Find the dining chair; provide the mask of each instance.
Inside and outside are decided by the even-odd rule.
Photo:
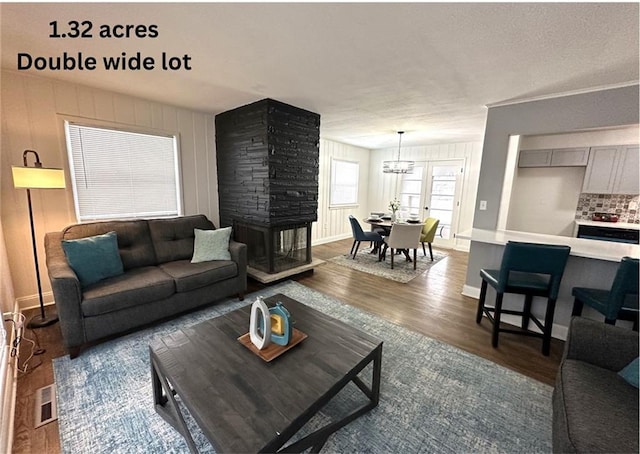
[[[605,323],[615,325],[617,319],[633,321],[633,330],[638,331],[639,295],[639,259],[624,256],[619,265],[610,289],[602,289],[582,287],[573,287],[572,294],[575,298],[572,312],[572,316],[580,316],[585,304],[605,316]]]
[[[383,237],[379,233],[371,231],[367,232],[363,231],[363,230],[358,221],[353,215],[349,215],[349,219],[351,226],[354,240],[351,248],[350,255],[352,254],[354,260],[355,260],[361,241],[372,242],[379,244],[383,241]]]
[[[430,217],[427,217],[424,221],[420,238],[420,241],[422,245],[423,253],[426,257],[425,243],[428,243],[431,261],[433,261],[432,243],[434,240],[439,223],[439,219]]]
[[[480,274],[482,282],[476,317],[476,323],[480,324],[484,313],[492,324],[492,345],[495,349],[498,345],[498,338],[500,331],[543,338],[542,354],[548,357],[550,349],[551,333],[555,308],[561,281],[570,251],[570,246],[530,243],[509,241],[505,246],[500,269],[481,269]],[[504,293],[525,294],[524,307],[522,311],[502,309]],[[547,297],[547,302],[544,324],[530,312],[534,296]],[[522,316],[521,326],[522,330],[514,330],[500,327],[501,314]],[[496,290],[496,298],[494,307],[485,307],[485,302],[488,284]],[[529,331],[530,320],[540,329],[541,333]]]
[[[422,224],[405,224],[395,223],[392,227],[389,236],[383,239],[385,245],[384,249],[380,254],[379,260],[381,260],[385,255],[387,248],[391,248],[391,269],[394,269],[394,259],[395,251],[403,249],[409,251],[407,250],[413,249],[413,269],[416,270],[417,254],[417,249],[420,243],[420,236],[422,229]],[[407,260],[409,257],[407,252],[407,254]]]

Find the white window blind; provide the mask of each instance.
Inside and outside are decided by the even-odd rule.
[[[331,160],[331,175],[330,206],[350,205],[354,205],[358,203],[358,188],[359,166],[358,162],[347,161],[335,159]]]
[[[66,132],[77,217],[79,221],[110,219],[176,216],[181,214],[181,204],[176,137],[147,134],[87,126],[66,122]]]

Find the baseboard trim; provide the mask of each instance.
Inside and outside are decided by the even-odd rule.
[[[552,337],[565,341],[568,333],[568,327],[554,323],[552,326]],[[461,294],[475,299],[479,299],[480,293],[480,288],[471,286],[464,284]],[[502,322],[519,327],[521,324],[521,319],[518,315],[503,314],[501,318]],[[535,324],[531,323],[530,328],[531,331],[541,333],[541,332]]]
[[[480,288],[475,287],[465,284],[463,287],[461,294],[464,296],[470,297],[475,299],[479,299],[480,293]]]
[[[333,236],[317,239],[313,241],[312,242],[312,246],[314,246],[333,242],[353,237],[354,236],[350,233],[347,233],[343,234]]]
[[[16,300],[17,305],[21,313],[27,310],[41,307],[40,306],[39,298],[38,293],[34,295],[30,295],[19,297]],[[52,290],[47,292],[43,292],[43,300],[45,306],[54,305],[54,299]]]
[[[5,389],[0,407],[0,415],[3,421],[7,421],[7,423],[3,424],[2,431],[0,435],[0,452],[12,452],[12,448],[14,436],[16,400],[17,396],[18,364],[18,356],[9,359],[4,376],[0,377],[4,382]],[[9,345],[13,344],[16,334],[14,329],[12,329],[10,338]],[[18,314],[19,310],[18,301],[15,299],[14,304],[13,312]],[[11,348],[3,345],[2,348]]]

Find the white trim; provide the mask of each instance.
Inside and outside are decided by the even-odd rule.
[[[39,308],[39,298],[38,294],[29,295],[16,298],[16,305],[21,312],[26,310]],[[52,290],[47,292],[43,292],[43,300],[45,306],[54,305],[55,303],[53,299],[53,294]]]
[[[346,234],[341,234],[329,237],[320,238],[313,241],[312,242],[312,246],[314,246],[328,243],[353,237],[354,236],[350,233],[344,233]]]
[[[558,98],[601,91],[612,89],[628,87],[629,86],[638,85],[640,81],[636,80],[634,81],[630,81],[617,84],[606,85],[582,89],[572,90],[564,92],[518,99],[502,101],[486,104],[485,107],[488,108],[500,107],[524,103]]]
[[[470,297],[475,299],[479,299],[480,293],[480,288],[475,287],[465,284],[461,293],[464,296]]]
[[[0,436],[0,452],[4,452],[8,453],[12,452],[12,447],[14,435],[15,414],[17,391],[18,365],[18,356],[11,358],[9,355],[9,361],[3,375],[0,378],[3,382],[2,386],[6,386],[6,390],[1,394],[2,402],[0,402],[0,415],[3,422],[8,421],[2,424]],[[15,336],[15,330],[11,330],[9,345],[0,346],[7,349],[8,354],[10,347],[13,343]],[[18,300],[15,299],[13,313],[19,312]]]

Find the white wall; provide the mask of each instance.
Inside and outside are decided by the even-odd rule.
[[[461,159],[465,161],[463,177],[460,214],[457,232],[461,232],[472,228],[481,157],[481,142],[471,142],[469,143],[458,143],[408,147],[403,147],[401,151],[402,159],[418,161],[432,161],[456,159]],[[383,174],[382,169],[382,161],[397,158],[397,148],[372,150],[369,171],[369,195],[368,204],[371,211],[388,211],[387,207],[390,200],[399,196],[401,176],[393,174]],[[468,240],[456,240],[456,249],[468,250],[469,244]]]
[[[66,116],[82,117],[88,121],[95,120],[177,134],[180,142],[184,210],[185,214],[204,213],[218,224],[218,200],[213,121],[213,115],[188,110],[74,84],[3,70],[1,82],[2,132],[1,151],[1,213],[15,295],[23,308],[37,306],[38,301],[25,190],[12,188],[11,165],[22,165],[22,154],[25,149],[32,149],[38,152],[45,167],[60,167],[66,169],[66,178],[70,181],[62,118]],[[76,222],[71,186],[69,182],[66,190],[32,190],[35,229],[37,236],[39,261],[45,301],[51,301],[50,285],[46,273],[43,238],[46,232],[55,231]]]
[[[506,228],[512,230],[564,236],[573,236],[574,224],[577,203],[581,190],[585,172],[585,167],[544,167],[540,168],[520,168],[516,169]]]
[[[348,215],[353,215],[359,219],[366,217],[369,212],[368,204],[369,182],[370,150],[324,139],[320,139],[318,221],[312,226],[312,244],[319,244],[353,236],[348,219]],[[360,173],[358,177],[359,184],[358,197],[359,203],[355,206],[340,208],[329,208],[330,198],[329,196],[332,158],[347,160],[359,163]]]

